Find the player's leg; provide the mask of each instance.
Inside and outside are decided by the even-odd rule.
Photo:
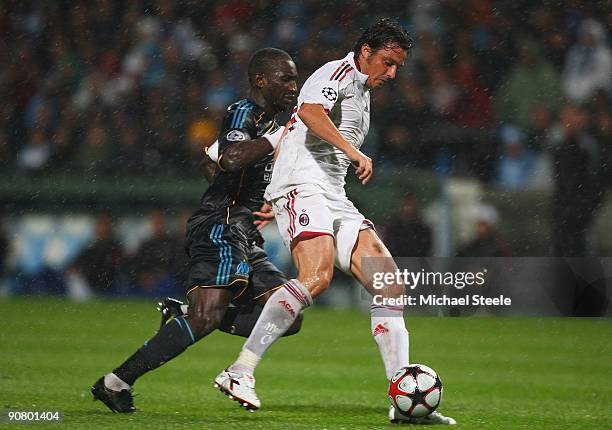
[[[273,206],[278,226],[280,231],[291,250],[294,262],[298,270],[298,277],[288,281],[270,296],[251,334],[245,343],[237,360],[225,371],[218,375],[215,381],[222,391],[239,401],[248,408],[255,409],[261,404],[254,391],[254,371],[265,351],[294,324],[300,313],[312,303],[313,298],[325,291],[331,281],[333,273],[334,251],[334,243],[331,213],[328,212],[325,199],[318,195],[297,199],[290,193],[287,197],[273,202]],[[317,214],[303,219],[298,225],[297,213],[307,213]],[[240,384],[231,384],[237,380]]]
[[[289,280],[269,259],[264,249],[258,246],[253,246],[249,253],[249,262],[251,269],[249,280],[249,288],[232,302],[236,306],[228,308],[221,324],[220,330],[232,334],[248,338],[252,331],[267,301],[273,293],[284,285]],[[299,332],[303,318],[303,314],[299,313],[297,318],[283,336],[289,336]]]
[[[265,302],[261,303],[259,301],[250,306],[246,307],[229,307],[219,328],[222,332],[246,338],[249,337],[263,310]],[[300,331],[304,315],[300,313],[295,321],[283,335],[283,337],[294,335]],[[271,292],[268,296],[272,294]]]
[[[232,300],[232,304],[228,307],[218,329],[229,334],[248,338],[252,331],[269,297],[288,280],[286,276],[274,266],[263,249],[255,245],[249,255],[249,262],[252,268],[249,278],[248,288]],[[169,297],[158,303],[157,309],[162,315],[160,328],[172,318],[176,318],[187,315],[187,305],[176,299]],[[290,336],[299,332],[303,319],[303,313],[300,313],[296,320],[283,336]]]
[[[212,288],[196,288],[189,294],[189,306],[187,315],[176,318],[166,325],[127,360],[120,366],[113,371],[116,376],[130,386],[141,376],[147,372],[157,368],[180,354],[191,345],[218,328],[232,297],[232,291],[228,289]]]
[[[275,291],[267,301],[250,335],[244,345],[237,360],[215,378],[215,386],[242,406],[251,410],[258,409],[261,404],[254,390],[255,381],[253,374],[260,360],[269,347],[293,326],[302,311],[312,304],[313,298],[325,291],[331,280],[333,272],[333,259],[334,251],[333,238],[327,235],[323,235],[297,242],[293,249],[293,257],[298,270],[298,277],[288,281]]]
[[[237,287],[248,283],[248,266],[245,262],[246,258],[245,248],[239,238],[234,238],[231,230],[224,224],[205,225],[202,223],[188,232],[187,239],[190,262],[189,278],[187,285],[191,286],[188,292],[189,306],[187,315],[180,316],[162,326],[158,332],[124,362],[112,372],[99,379],[92,388],[93,398],[103,401],[111,410],[121,412],[130,412],[134,410],[132,402],[131,387],[139,377],[165,363],[180,354],[189,346],[219,327],[222,319]]]
[[[229,369],[234,371],[252,373],[265,352],[294,322],[299,314],[312,303],[312,299],[325,291],[331,281],[333,274],[334,254],[333,219],[328,200],[320,194],[304,195],[295,190],[272,202],[274,212],[278,227],[285,244],[290,250],[298,272],[297,278],[289,280],[272,294],[266,304],[258,321],[246,342],[238,359]]]
[[[187,315],[178,317],[166,324],[150,339],[124,362],[110,373],[99,379],[91,390],[95,398],[102,401],[112,410],[116,412],[132,412],[134,408],[130,391],[136,380],[146,373],[159,367],[180,354],[193,344],[214,330],[219,327],[233,293],[229,289],[209,288],[199,288],[192,291],[189,298],[189,306]]]
[[[368,228],[360,231],[351,258],[351,271],[357,280],[373,295],[381,295],[387,298],[396,298],[405,293],[405,287],[400,283],[390,284],[379,290],[373,287],[375,271],[395,273],[397,267],[389,251],[373,229]],[[409,364],[409,336],[403,317],[403,306],[378,306],[371,304],[371,326],[373,335],[384,363],[387,379],[390,379],[396,370]],[[376,264],[367,264],[364,258],[377,258]]]
[[[381,289],[374,288],[374,272],[388,272],[395,273],[397,267],[389,251],[373,229],[368,228],[360,230],[351,256],[350,269],[353,274],[372,295],[380,295],[386,298],[396,298],[405,293],[405,286],[400,283],[394,283],[387,285]],[[371,306],[371,324],[372,332],[385,366],[386,375],[389,380],[398,369],[409,364],[409,336],[403,317],[403,306]],[[389,411],[389,420],[393,423],[426,424],[452,425],[457,424],[455,420],[436,411],[424,417],[414,418],[404,416],[391,405]],[[367,258],[377,258],[374,264],[369,264]]]
[[[297,317],[293,323],[282,336],[284,337],[293,335],[299,332],[301,328],[303,321],[303,312],[300,312]],[[279,287],[272,290],[268,291],[256,299],[254,306],[255,309],[261,309],[263,312],[263,308],[272,295],[277,289],[282,287],[284,285],[279,285]],[[253,311],[257,313],[257,310]]]
[[[268,300],[251,334],[247,340],[237,361],[229,368],[233,371],[253,373],[260,359],[268,348],[291,327],[302,311],[312,304],[312,300],[326,289],[331,281],[333,273],[333,263],[334,247],[333,238],[328,235],[322,235],[310,239],[300,240],[294,245],[292,254],[298,271],[298,278],[289,280],[274,292]]]

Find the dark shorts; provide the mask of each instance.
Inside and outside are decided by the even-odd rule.
[[[187,295],[196,288],[230,288],[235,293],[233,302],[237,305],[246,305],[267,292],[281,285],[287,281],[286,276],[275,267],[269,260],[265,251],[248,238],[248,232],[238,224],[226,224],[222,222],[212,222],[189,225],[187,233],[186,248],[189,258],[189,270],[187,284]]]

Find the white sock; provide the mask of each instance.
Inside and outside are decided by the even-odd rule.
[[[377,344],[385,367],[386,377],[390,380],[394,373],[400,368],[409,365],[409,334],[406,328],[403,316],[403,307],[385,307],[372,305],[371,310],[371,323],[372,333]]]
[[[261,359],[262,358],[249,350],[243,347],[236,362],[231,366],[231,370],[238,371],[244,371],[248,372],[252,374]]]
[[[104,385],[109,389],[115,391],[130,390],[130,386],[113,373],[110,373],[104,376]]]
[[[300,312],[312,304],[312,298],[308,290],[296,279],[292,279],[275,291],[266,303],[258,320],[249,337],[245,343],[239,357],[235,363],[230,366],[230,371],[253,373],[260,359],[268,348],[291,327]]]

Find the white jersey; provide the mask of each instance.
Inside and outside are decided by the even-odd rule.
[[[342,135],[356,148],[360,148],[369,130],[370,114],[370,92],[365,86],[368,76],[357,70],[354,59],[354,55],[351,51],[344,59],[329,62],[321,67],[308,78],[301,90],[290,121],[289,133],[281,145],[280,152],[274,166],[271,182],[266,189],[266,199],[272,200],[286,194],[298,186],[304,191],[321,192],[332,195],[345,195],[344,187],[347,170],[351,163],[347,156],[337,148],[313,134],[297,115],[298,107],[305,103],[322,105]]]

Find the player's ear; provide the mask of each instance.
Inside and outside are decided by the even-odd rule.
[[[361,46],[360,53],[361,57],[366,60],[368,59],[372,52],[372,50],[370,46],[366,43],[365,43]]]
[[[255,75],[255,86],[260,89],[264,87],[266,85],[267,81],[267,80],[264,74],[263,73],[259,73]]]

